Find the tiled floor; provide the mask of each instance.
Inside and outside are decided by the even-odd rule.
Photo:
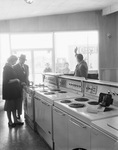
[[[49,148],[38,134],[33,131],[27,124],[24,124],[24,125],[20,127],[16,127],[11,129],[8,127],[8,123],[7,119],[6,114],[3,109],[4,101],[1,101],[0,99],[0,150],[50,150]]]

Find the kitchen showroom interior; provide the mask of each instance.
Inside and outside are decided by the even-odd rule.
[[[0,150],[118,150],[118,0],[5,0],[0,2],[0,88]]]

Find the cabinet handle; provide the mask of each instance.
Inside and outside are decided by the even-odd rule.
[[[59,115],[64,116],[65,116],[65,114],[56,109],[53,110],[56,111]]]
[[[37,100],[42,101],[38,98],[34,97],[34,100]]]
[[[114,127],[107,123],[107,127],[108,125],[109,127],[114,129],[117,130],[118,130],[118,129]]]
[[[86,126],[81,123],[76,121],[71,118],[70,121],[71,123],[75,124],[75,125],[85,129],[86,128],[88,127]]]
[[[47,106],[51,106],[47,103],[42,101],[43,104]]]

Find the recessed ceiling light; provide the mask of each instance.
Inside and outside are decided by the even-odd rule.
[[[32,4],[34,0],[23,0],[28,4]]]

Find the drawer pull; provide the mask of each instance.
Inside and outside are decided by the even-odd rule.
[[[84,129],[87,128],[86,126],[81,123],[76,121],[72,119],[70,119],[70,122],[76,125],[77,126],[84,128]]]
[[[53,110],[56,111],[59,115],[64,116],[65,116],[65,114],[56,109]]]
[[[43,104],[47,106],[51,106],[47,103],[42,101]]]

